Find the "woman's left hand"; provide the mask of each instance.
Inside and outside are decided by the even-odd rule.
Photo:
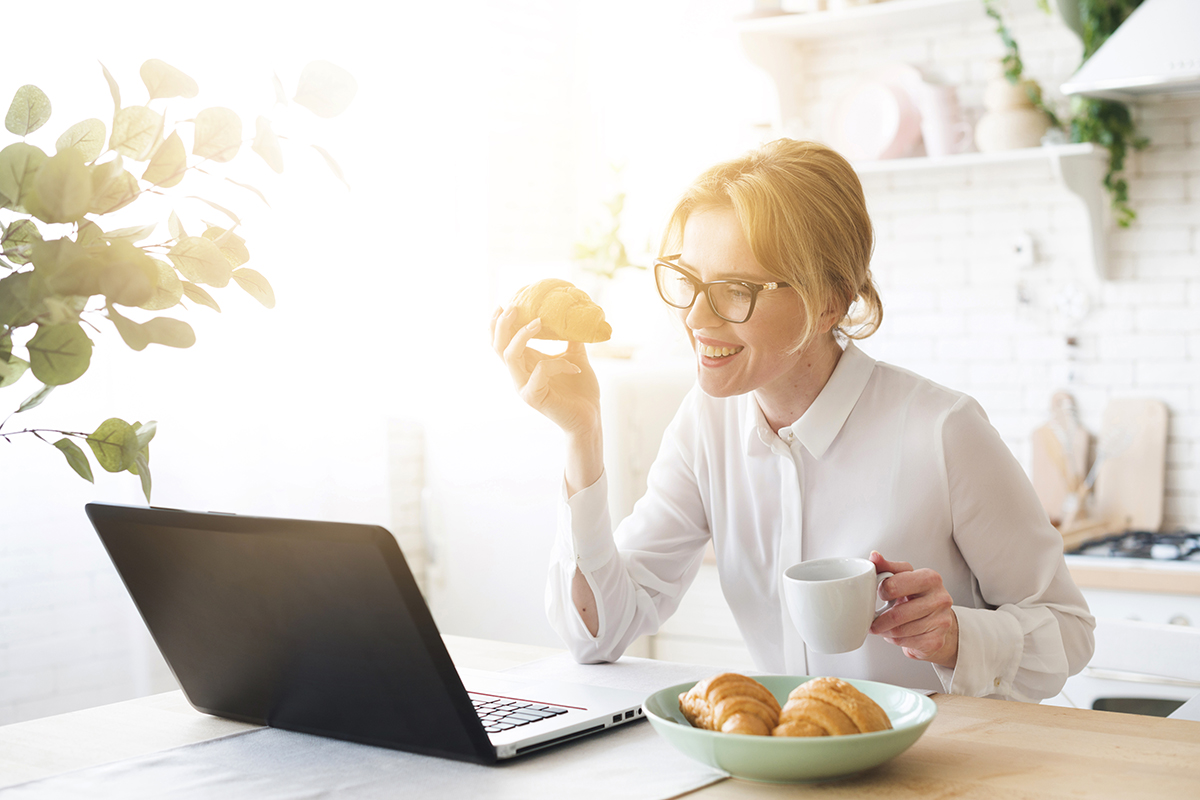
[[[883,600],[897,600],[895,606],[875,620],[870,629],[872,633],[881,635],[887,642],[900,646],[907,657],[928,662],[952,669],[957,661],[959,630],[956,616],[952,608],[952,598],[944,586],[940,574],[930,568],[914,570],[910,563],[888,561],[877,552],[872,552],[870,559],[876,566],[876,573],[892,572],[893,576],[882,582],[879,594]]]

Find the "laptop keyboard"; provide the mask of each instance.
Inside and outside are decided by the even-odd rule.
[[[560,707],[514,700],[488,695],[469,693],[470,698],[480,719],[488,733],[496,733],[567,713],[568,709]]]

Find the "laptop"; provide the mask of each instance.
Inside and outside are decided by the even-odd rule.
[[[643,695],[631,691],[566,683],[527,682],[501,673],[456,669],[394,536],[378,526],[91,503],[86,512],[157,645],[191,705],[201,712],[231,719],[417,753],[490,764],[641,719]]]

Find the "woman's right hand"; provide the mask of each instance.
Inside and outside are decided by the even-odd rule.
[[[493,348],[505,363],[519,395],[529,405],[547,417],[572,437],[586,437],[600,429],[599,383],[589,363],[582,343],[570,342],[562,355],[550,356],[527,346],[540,329],[541,322],[537,319],[523,326],[519,325],[517,306],[498,307],[493,314],[491,325]]]

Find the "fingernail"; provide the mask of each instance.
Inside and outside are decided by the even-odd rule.
[[[541,326],[541,322],[540,318],[536,318],[526,325],[527,330],[538,330]]]

